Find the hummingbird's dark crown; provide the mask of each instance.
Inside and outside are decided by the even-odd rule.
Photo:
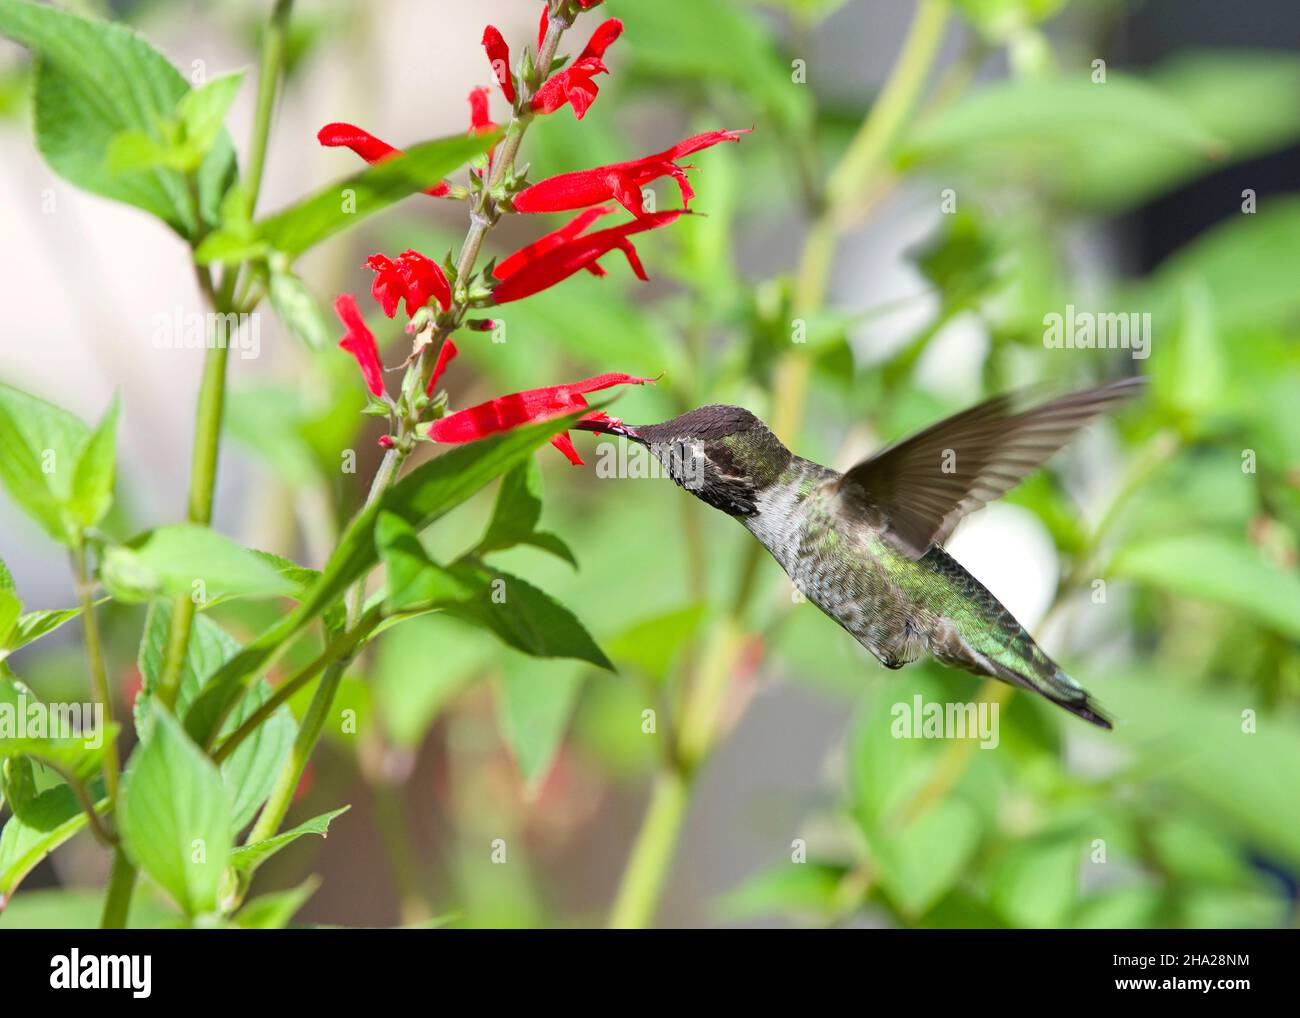
[[[707,503],[734,516],[751,516],[757,512],[757,493],[776,481],[793,456],[759,418],[744,408],[725,405],[706,405],[659,424],[628,428],[625,434],[651,449],[677,483]]]

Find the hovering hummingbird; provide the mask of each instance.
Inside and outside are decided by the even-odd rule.
[[[633,427],[620,422],[589,426],[647,446],[677,483],[706,503],[738,519],[778,561],[800,591],[890,669],[898,669],[928,653],[941,663],[1034,691],[1076,715],[1108,730],[1113,726],[1088,693],[1052,660],[996,598],[942,548],[962,517],[1004,494],[1056,452],[1090,419],[1142,390],[1143,379],[1135,378],[1070,394],[1027,409],[1017,409],[1023,399],[1013,394],[995,397],[888,447],[843,473],[791,453],[760,419],[741,407],[708,404],[660,424]]]

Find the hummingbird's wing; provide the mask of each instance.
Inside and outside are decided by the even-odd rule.
[[[942,544],[962,517],[1008,491],[1057,451],[1091,418],[1141,391],[1146,380],[1134,378],[1076,392],[1026,410],[1016,409],[1021,400],[1016,394],[1001,395],[944,420],[885,449],[852,467],[839,481],[836,496],[843,510],[856,514],[866,512],[883,518],[885,536],[909,557],[920,558],[933,545]]]

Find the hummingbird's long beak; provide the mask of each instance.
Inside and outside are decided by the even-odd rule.
[[[580,421],[574,425],[575,429],[624,437],[637,442],[644,443],[636,428],[627,425],[617,418],[609,418],[604,420],[592,420]]]

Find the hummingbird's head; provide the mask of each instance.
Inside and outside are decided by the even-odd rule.
[[[659,424],[640,426],[623,426],[615,432],[649,448],[673,479],[681,486],[708,504],[735,516],[753,516],[759,511],[755,500],[761,490],[776,482],[793,456],[760,419],[744,408],[724,405],[706,405]]]

